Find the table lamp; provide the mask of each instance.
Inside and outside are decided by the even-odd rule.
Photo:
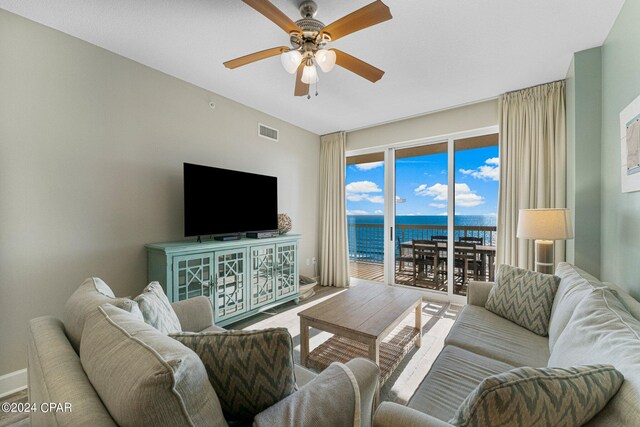
[[[554,240],[564,240],[573,238],[569,209],[563,208],[553,208],[551,209],[520,209],[519,213],[517,231],[517,237],[524,239],[535,239],[535,265],[536,271],[549,274],[553,274],[554,270]]]

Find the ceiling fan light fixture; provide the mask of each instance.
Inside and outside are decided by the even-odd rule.
[[[303,58],[302,54],[297,50],[292,50],[281,53],[281,61],[284,68],[288,73],[292,74],[296,73],[297,69],[299,66]]]
[[[334,50],[321,49],[316,52],[315,57],[317,63],[321,70],[326,73],[331,71],[334,67],[336,62],[336,54]]]
[[[303,71],[301,79],[302,82],[306,84],[314,84],[318,82],[319,81],[319,77],[316,69],[314,65],[312,64],[310,65],[305,65]]]

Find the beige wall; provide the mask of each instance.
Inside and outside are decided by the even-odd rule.
[[[347,150],[353,150],[430,137],[491,126],[498,125],[498,101],[495,99],[429,114],[415,117],[365,129],[349,132],[347,136]]]
[[[191,162],[279,176],[279,210],[291,214],[295,232],[302,234],[300,272],[312,275],[304,260],[317,255],[317,236],[319,136],[77,39],[0,10],[0,375],[26,367],[26,332],[28,319],[43,315],[61,316],[64,302],[85,277],[93,275],[103,278],[118,295],[136,295],[146,284],[146,257],[144,243],[183,239],[182,184],[182,162]],[[256,136],[257,121],[280,129],[280,142],[271,142]],[[255,189],[238,188],[250,197]],[[210,98],[218,105],[213,111],[208,107]],[[217,197],[214,187],[206,197]]]

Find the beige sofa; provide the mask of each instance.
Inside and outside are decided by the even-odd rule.
[[[542,337],[486,310],[484,306],[493,284],[476,282],[469,285],[468,304],[462,310],[445,341],[445,347],[406,407],[385,401],[378,409],[374,418],[374,426],[446,426],[466,396],[486,377],[523,366],[541,367],[550,366],[566,367],[589,364],[606,363],[614,365],[626,377],[623,385],[616,395],[599,414],[590,421],[588,425],[599,426],[640,426],[640,320],[640,304],[624,291],[612,284],[606,284],[568,263],[560,263],[555,273],[561,279],[552,310],[548,337]],[[615,290],[614,295],[603,292],[602,288]]]
[[[28,389],[30,402],[38,403],[49,402],[70,403],[72,411],[46,412],[39,411],[30,413],[32,426],[116,426],[115,418],[131,420],[140,419],[140,414],[123,414],[122,406],[134,408],[138,411],[148,410],[148,406],[152,404],[165,409],[174,404],[176,387],[186,390],[177,410],[201,406],[199,402],[187,402],[189,391],[207,387],[208,393],[213,391],[209,384],[201,362],[191,357],[187,371],[180,373],[180,369],[174,369],[176,377],[181,374],[180,385],[169,383],[166,405],[162,400],[164,395],[153,389],[153,396],[138,395],[140,402],[118,402],[116,379],[129,374],[124,368],[133,363],[131,354],[125,363],[113,362],[111,355],[108,359],[114,366],[101,379],[102,384],[92,383],[84,369],[77,349],[82,348],[83,355],[90,354],[93,350],[82,345],[81,339],[85,323],[90,324],[88,319],[99,314],[106,316],[106,327],[115,326],[124,337],[128,331],[130,341],[142,342],[146,349],[151,348],[157,365],[168,365],[160,357],[168,354],[174,357],[180,346],[190,352],[186,347],[169,337],[161,334],[140,320],[129,318],[124,322],[97,310],[100,305],[117,301],[110,289],[101,280],[92,278],[83,284],[69,300],[65,309],[64,322],[51,316],[32,319],[29,326],[28,357]],[[359,386],[361,405],[362,426],[367,427],[371,425],[373,399],[377,387],[378,369],[374,363],[364,359],[355,359],[346,364],[353,373]],[[184,331],[195,332],[206,330],[220,330],[214,325],[211,303],[203,296],[172,304]],[[301,386],[313,380],[317,376],[310,371],[295,365],[296,385]],[[208,419],[191,425],[226,425],[224,419]],[[215,407],[206,414],[221,414],[217,400],[214,393]],[[152,370],[146,369],[134,370],[132,375],[143,376]],[[144,377],[131,381],[149,387]],[[150,423],[130,421],[122,424],[145,425]],[[188,354],[179,359],[184,366],[187,362]],[[114,400],[119,407],[117,416],[114,411]],[[105,351],[111,350],[119,344],[109,346]],[[200,377],[193,375],[195,371],[203,373]],[[175,425],[190,424],[176,421]],[[201,400],[201,395],[191,399]],[[191,420],[203,420],[194,416]],[[164,425],[174,425],[167,421]]]

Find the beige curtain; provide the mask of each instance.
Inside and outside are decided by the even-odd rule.
[[[347,228],[345,190],[346,180],[346,134],[342,132],[321,136],[320,167],[320,248],[319,262],[320,270],[320,284],[324,286],[349,287]]]
[[[501,95],[499,100],[500,150],[500,177],[498,210],[496,266],[504,263],[530,269],[534,269],[534,241],[516,238],[517,222],[519,209],[528,208],[559,208],[566,207],[566,141],[565,118],[565,81],[559,81]],[[565,243],[558,240],[556,244],[555,259],[556,263],[565,259]]]

